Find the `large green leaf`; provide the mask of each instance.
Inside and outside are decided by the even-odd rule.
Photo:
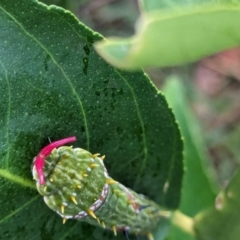
[[[180,205],[180,210],[187,215],[192,217],[201,211],[211,206],[216,196],[216,193],[218,189],[216,178],[212,164],[207,152],[206,146],[204,143],[199,124],[191,111],[185,95],[185,88],[182,79],[174,76],[168,78],[164,87],[163,91],[169,103],[172,108],[180,127],[184,140],[184,159],[185,173],[183,183],[181,204]]]
[[[239,30],[240,26],[240,7],[237,5],[211,4],[191,5],[191,7],[187,6],[164,10],[159,9],[142,14],[136,26],[136,34],[128,38],[112,38],[96,43],[96,48],[102,57],[115,66],[126,69],[139,69],[143,67],[156,66],[173,66],[195,61],[228,48],[235,47],[240,45],[240,34]]]
[[[196,240],[214,240],[216,239],[221,240],[235,240],[239,239],[240,234],[240,230],[239,226],[240,222],[240,217],[239,213],[240,209],[240,194],[239,190],[240,180],[240,169],[238,169],[233,178],[230,182],[226,189],[219,194],[216,200],[215,205],[211,208],[198,214],[195,218],[195,222]]]
[[[185,90],[183,80],[177,77],[173,76],[167,79],[165,86],[163,90],[169,103],[172,108],[180,127],[184,140],[184,162],[185,172],[183,180],[182,195],[180,206],[181,211],[188,216],[193,217],[200,212],[211,206],[216,196],[216,192],[218,188],[216,182],[216,178],[214,178],[214,172],[208,155],[204,143],[198,121],[194,117],[187,102],[185,95]],[[173,227],[170,234],[172,239],[177,240],[187,239],[192,239],[192,236],[190,236],[175,227]]]
[[[48,7],[33,0],[12,1],[6,0],[0,0],[0,93],[1,97],[0,108],[0,175],[1,187],[0,204],[1,208],[0,225],[0,239],[112,239],[113,233],[75,221],[69,221],[62,226],[60,217],[46,207],[35,189],[30,170],[32,160],[42,147],[48,143],[48,137],[54,140],[75,134],[79,141],[73,145],[88,149],[93,153],[100,152],[106,155],[106,165],[109,171],[110,175],[127,186],[147,195],[165,207],[176,208],[179,204],[182,173],[182,144],[179,131],[172,113],[168,107],[165,99],[142,73],[129,73],[118,71],[104,62],[95,52],[92,43],[103,38],[77,21],[75,17],[65,10],[54,6]],[[119,236],[116,240],[123,237]]]
[[[143,14],[147,12],[155,11],[159,9],[171,8],[172,9],[177,7],[186,5],[187,6],[191,7],[197,4],[201,4],[213,2],[211,3],[225,3],[230,4],[228,3],[232,1],[230,0],[169,0],[137,0],[139,1],[140,9],[141,9]],[[231,0],[233,1],[231,2],[236,4],[239,0]]]

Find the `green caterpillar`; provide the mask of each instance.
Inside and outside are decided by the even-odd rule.
[[[117,231],[124,231],[126,234],[131,233],[148,236],[149,240],[153,240],[152,231],[163,216],[163,212],[158,205],[144,196],[136,193],[113,179],[109,176],[103,162],[105,156],[99,157],[99,154],[93,154],[81,148],[74,148],[62,145],[71,142],[76,141],[76,137],[69,137],[52,143],[42,149],[39,154],[35,157],[32,172],[33,176],[36,181],[37,188],[40,194],[44,196],[44,200],[46,204],[63,218],[63,224],[68,219],[78,219],[104,228],[111,229],[116,236]]]

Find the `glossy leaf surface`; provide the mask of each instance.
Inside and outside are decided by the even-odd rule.
[[[216,192],[218,188],[216,182],[216,178],[214,178],[214,171],[204,143],[199,124],[195,118],[187,101],[183,78],[172,76],[167,80],[163,90],[169,103],[172,108],[180,127],[184,140],[184,160],[185,172],[183,180],[182,192],[182,196],[179,210],[188,216],[193,217],[200,212],[212,206],[212,204],[216,196]],[[191,240],[194,238],[175,226],[172,226],[170,234],[172,240],[180,240],[184,239]]]
[[[112,239],[113,233],[75,221],[69,221],[63,226],[60,217],[47,207],[35,189],[30,170],[33,157],[37,155],[41,148],[49,143],[48,137],[53,141],[76,134],[78,140],[74,145],[88,150],[94,153],[99,152],[106,155],[105,163],[112,177],[136,191],[145,194],[165,207],[176,208],[179,204],[182,173],[182,143],[177,125],[163,95],[159,93],[142,72],[134,73],[129,73],[118,71],[104,62],[97,54],[92,46],[95,41],[102,39],[100,35],[93,32],[81,23],[70,13],[54,6],[48,7],[36,1],[15,1],[1,0],[0,5],[0,90],[1,97],[0,108],[0,177],[2,193],[0,197],[1,214],[0,221],[0,239],[77,239]],[[114,239],[123,239],[121,235]]]

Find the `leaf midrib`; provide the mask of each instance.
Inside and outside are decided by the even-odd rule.
[[[30,204],[38,198],[41,196],[37,195],[36,196],[30,199],[29,201],[22,205],[14,211],[13,211],[8,215],[4,217],[4,218],[0,220],[0,224],[1,224],[6,221],[6,220],[10,218],[18,212],[22,210],[24,208]]]
[[[36,189],[35,184],[31,181],[27,179],[21,177],[17,175],[12,173],[8,170],[0,168],[0,177],[4,178],[10,181],[18,184],[22,186],[34,189]]]

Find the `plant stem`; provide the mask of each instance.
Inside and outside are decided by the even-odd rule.
[[[172,217],[172,224],[179,228],[188,234],[192,236],[195,236],[194,227],[193,229],[194,223],[194,219],[186,215],[179,211],[175,211]]]

